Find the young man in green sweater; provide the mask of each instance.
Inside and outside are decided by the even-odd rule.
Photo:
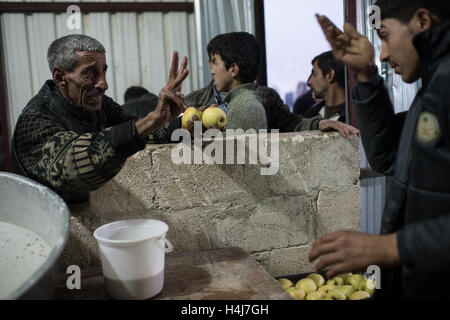
[[[252,129],[267,129],[267,120],[264,107],[258,99],[255,93],[255,87],[253,83],[256,79],[259,70],[261,53],[259,44],[256,38],[251,34],[244,32],[235,32],[233,33],[221,34],[212,39],[208,45],[207,49],[209,57],[209,67],[214,80],[214,84],[218,92],[224,92],[228,93],[223,97],[223,103],[219,105],[227,113],[227,129],[241,129],[245,130]]]

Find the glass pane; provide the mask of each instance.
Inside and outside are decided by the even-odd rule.
[[[384,78],[396,113],[400,112],[407,111],[421,85],[421,80],[411,84],[408,84],[402,81],[401,76],[397,75],[388,63],[381,63],[379,59],[381,51],[381,42],[375,29],[369,27],[368,22],[368,9],[371,5],[375,4],[376,0],[364,0],[360,1],[357,1],[357,9],[358,31],[368,37],[374,46],[375,50],[376,62],[380,71],[380,75]]]
[[[266,0],[264,4],[265,10],[265,20],[268,85],[277,90],[280,95],[291,108],[299,95],[309,89],[305,85],[311,73],[312,66],[311,62],[313,58],[326,51],[330,50],[330,46],[326,40],[315,18],[315,12],[326,15],[339,26],[343,27],[344,17],[343,1],[317,0],[313,1],[285,0]]]

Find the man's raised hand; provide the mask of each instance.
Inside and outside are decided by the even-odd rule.
[[[181,86],[183,81],[185,80],[189,73],[189,70],[187,69],[188,61],[187,57],[184,57],[179,70],[178,69],[178,63],[179,59],[178,52],[174,51],[171,66],[169,72],[169,79],[167,84],[165,88],[179,92],[181,91]]]
[[[187,67],[188,63],[187,57],[184,57],[179,69],[178,66],[179,61],[178,53],[176,50],[173,54],[172,62],[170,67],[168,81],[165,87],[163,87],[159,93],[158,103],[156,109],[145,117],[136,121],[136,127],[137,131],[140,136],[147,136],[168,122],[176,118],[186,110],[186,102],[182,93],[181,92],[182,84],[185,79],[189,75],[189,71]]]
[[[169,73],[168,81],[165,87],[160,91],[158,104],[155,110],[159,115],[159,117],[163,124],[176,118],[186,109],[186,102],[181,92],[182,83],[189,74],[189,70],[187,69],[188,61],[187,57],[184,57],[179,70],[178,68],[178,52],[174,51],[173,57]]]
[[[333,54],[336,60],[345,65],[350,69],[355,72],[359,81],[369,81],[376,73],[375,63],[374,59],[375,55],[373,46],[366,37],[358,33],[356,29],[351,24],[347,23],[344,24],[344,33],[338,28],[325,16],[316,14],[317,19],[327,40],[330,44],[333,50]]]

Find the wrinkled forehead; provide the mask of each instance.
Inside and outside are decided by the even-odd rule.
[[[78,51],[76,52],[77,58],[77,68],[90,65],[98,64],[99,66],[106,65],[106,58],[105,53],[94,52],[88,51]]]

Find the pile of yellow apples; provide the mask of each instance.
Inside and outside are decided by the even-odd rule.
[[[305,278],[300,279],[294,286],[293,282],[285,278],[278,279],[278,281],[283,288],[296,300],[360,300],[369,298],[373,295],[375,288],[375,281],[366,277],[361,274],[344,273],[338,275],[333,278],[326,281],[324,277],[317,273],[311,273]]]

